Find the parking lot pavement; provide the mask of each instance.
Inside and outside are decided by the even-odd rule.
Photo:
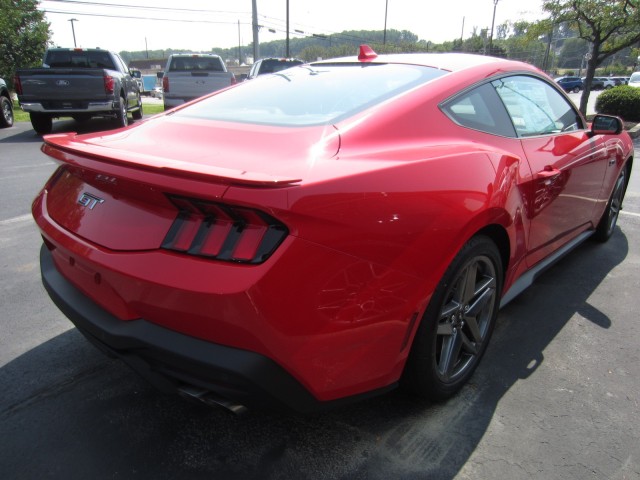
[[[251,411],[241,418],[156,392],[120,362],[108,359],[90,345],[51,303],[39,282],[38,254],[41,240],[28,212],[31,201],[56,166],[38,150],[41,143],[27,123],[0,130],[0,278],[0,477],[4,479],[60,478],[313,479],[636,479],[640,478],[640,343],[636,334],[640,307],[640,174],[634,170],[618,228],[607,244],[586,243],[540,277],[531,288],[503,309],[486,356],[469,385],[446,404],[432,405],[398,392],[323,414],[307,416]]]

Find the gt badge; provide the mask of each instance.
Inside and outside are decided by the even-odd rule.
[[[79,198],[78,201],[79,204],[92,210],[95,206],[104,202],[104,199],[102,199],[89,193],[83,192]]]

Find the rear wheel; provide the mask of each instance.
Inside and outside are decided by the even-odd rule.
[[[580,87],[576,86],[577,87],[574,87],[572,91],[574,92],[572,93],[579,93],[580,91]]]
[[[121,95],[119,106],[119,110],[116,114],[116,121],[118,129],[119,128],[128,126],[127,105],[125,100]]]
[[[14,121],[13,110],[11,101],[7,98],[3,96],[0,96],[0,128],[5,128],[13,126]]]
[[[596,229],[595,236],[594,234],[595,239],[601,242],[607,241],[613,234],[622,205],[626,189],[627,178],[629,173],[626,167],[622,169],[622,170],[614,186],[614,188],[605,210]]]
[[[143,107],[142,102],[140,96],[138,96],[138,108],[132,112],[132,118],[135,120],[141,120],[143,116]]]
[[[485,351],[494,327],[498,312],[503,273],[501,258],[496,246],[488,237],[478,236],[471,239],[461,250],[450,265],[435,291],[417,332],[402,380],[405,388],[433,401],[445,400],[457,392],[472,375]]]
[[[34,129],[38,134],[42,135],[46,134],[51,133],[52,129],[52,118],[46,114],[32,113],[31,112],[30,117],[31,123]]]

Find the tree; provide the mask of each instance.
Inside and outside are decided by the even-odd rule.
[[[580,104],[580,111],[585,114],[592,81],[597,67],[614,54],[640,41],[640,0],[543,0],[543,9],[550,13],[555,23],[564,22],[577,31],[579,37],[590,43],[591,49],[588,56],[585,85]]]
[[[38,1],[34,0],[0,0],[0,50],[0,77],[4,78],[8,83],[12,82],[16,68],[36,66],[40,64],[50,38],[49,23],[44,20],[44,12],[37,10]]]

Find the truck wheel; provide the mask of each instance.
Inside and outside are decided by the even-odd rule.
[[[132,112],[132,116],[134,120],[141,120],[143,116],[143,107],[142,102],[140,97],[138,97],[138,109],[137,109]]]
[[[127,105],[125,100],[121,95],[119,105],[119,110],[116,114],[116,120],[118,128],[128,126]]]
[[[33,128],[38,134],[42,135],[46,134],[51,133],[52,129],[52,118],[45,114],[31,113],[30,118]]]
[[[14,124],[14,119],[12,105],[11,101],[3,95],[0,99],[0,128],[5,128],[10,127]]]

